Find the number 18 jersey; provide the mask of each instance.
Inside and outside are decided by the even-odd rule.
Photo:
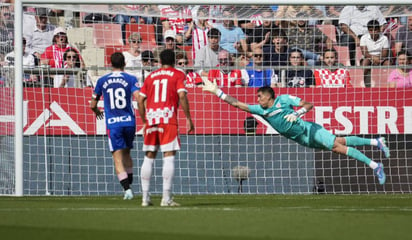
[[[139,94],[146,98],[146,116],[147,124],[150,126],[156,125],[161,123],[166,124],[171,124],[178,125],[177,116],[177,112],[179,101],[178,93],[182,91],[188,92],[187,91],[184,84],[185,78],[185,74],[181,71],[172,67],[168,68],[162,68],[153,72],[146,78]]]
[[[133,94],[136,91],[140,90],[138,83],[137,78],[124,72],[113,72],[100,77],[96,84],[93,96],[95,98],[103,95],[106,124],[107,129],[111,129],[119,127],[131,126],[135,126],[135,111],[132,104]]]

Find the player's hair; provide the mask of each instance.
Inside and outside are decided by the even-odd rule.
[[[265,94],[266,93],[270,94],[271,98],[274,99],[275,97],[275,93],[273,89],[274,88],[272,88],[268,86],[262,86],[264,87],[260,87],[257,91],[258,93],[260,92]]]
[[[113,68],[123,69],[124,68],[126,64],[125,63],[125,59],[124,55],[120,52],[116,52],[111,55],[111,63]]]
[[[160,61],[162,65],[171,65],[171,66],[175,65],[175,52],[173,50],[169,49],[164,49],[160,54]]]

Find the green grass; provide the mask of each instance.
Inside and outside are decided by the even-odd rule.
[[[131,201],[123,201],[120,196],[112,197],[0,197],[0,239],[62,239],[160,239],[164,240],[183,239],[199,240],[206,239],[235,239],[239,240],[254,239],[301,239],[326,240],[383,239],[387,240],[410,239],[412,222],[412,195],[196,195],[194,196],[176,196],[175,200],[183,205],[177,208],[162,208],[158,206],[160,201],[158,197],[152,197],[155,206],[146,208],[140,206],[140,196]]]

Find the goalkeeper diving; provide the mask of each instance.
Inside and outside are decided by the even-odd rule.
[[[303,120],[300,117],[313,108],[313,104],[305,101],[298,97],[286,94],[275,97],[275,91],[270,87],[260,87],[257,92],[258,101],[258,105],[251,105],[238,101],[237,99],[226,94],[214,83],[204,78],[204,83],[203,90],[214,94],[229,104],[244,111],[261,116],[280,134],[304,146],[319,149],[330,150],[336,153],[346,155],[364,163],[373,169],[373,171],[381,185],[385,184],[386,178],[383,164],[375,162],[354,147],[355,146],[364,146],[368,145],[375,146],[382,151],[387,159],[390,155],[389,149],[386,145],[385,138],[381,137],[374,139],[368,139],[355,136],[338,137],[332,134],[319,124]],[[300,108],[295,112],[294,107]]]

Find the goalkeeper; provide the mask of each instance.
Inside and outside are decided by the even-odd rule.
[[[372,160],[352,146],[362,146],[369,145],[376,146],[384,153],[386,158],[390,156],[389,150],[385,143],[385,139],[381,137],[374,139],[361,138],[356,136],[338,137],[328,131],[319,124],[302,120],[300,117],[313,108],[313,104],[305,101],[297,97],[285,94],[275,98],[275,91],[270,87],[260,87],[257,92],[258,101],[258,105],[249,105],[238,100],[224,93],[216,84],[204,79],[203,91],[207,91],[216,95],[227,103],[244,111],[262,116],[270,125],[282,135],[304,146],[319,149],[325,149],[354,158],[366,164],[373,169],[374,174],[377,176],[380,184],[384,184],[386,180],[383,164]],[[294,107],[300,107],[298,111],[294,111]]]

